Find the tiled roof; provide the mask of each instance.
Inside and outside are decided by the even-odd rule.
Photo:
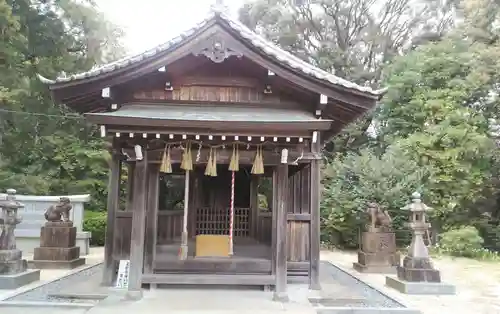
[[[40,80],[47,84],[63,83],[73,81],[94,77],[105,73],[109,73],[152,57],[173,47],[185,40],[207,24],[218,15],[231,29],[235,31],[257,48],[278,61],[302,72],[306,74],[335,85],[339,85],[347,88],[370,94],[374,96],[381,96],[386,90],[374,90],[369,87],[362,86],[344,79],[314,66],[302,60],[272,43],[254,32],[237,20],[231,17],[222,11],[213,10],[211,14],[205,19],[189,30],[167,42],[140,54],[123,58],[105,65],[100,66],[83,73],[59,77],[54,80],[51,80],[39,75]]]

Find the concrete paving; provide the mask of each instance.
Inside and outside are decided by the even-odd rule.
[[[68,270],[60,269],[50,270],[52,269],[41,270],[40,276],[40,280],[29,284],[24,286],[17,289],[6,289],[4,290],[0,289],[0,301],[4,300],[14,295],[28,291],[34,288],[65,276],[77,270],[90,265],[94,265],[102,262],[104,254],[104,248],[100,247],[90,249],[90,254],[82,257],[86,257],[86,263],[87,264],[73,270]],[[26,255],[22,258],[29,259],[33,257],[29,255],[27,257]]]
[[[87,312],[89,314],[107,314],[116,312],[122,314],[134,314],[138,313],[159,314],[169,313],[176,314],[193,314],[197,313],[212,314],[268,314],[272,313],[309,314],[316,314],[315,310],[310,304],[302,302],[300,300],[287,303],[276,302],[272,301],[272,293],[260,291],[232,290],[190,290],[187,294],[185,289],[159,289],[151,291],[145,291],[143,299],[139,301],[124,301],[122,296],[112,296]]]

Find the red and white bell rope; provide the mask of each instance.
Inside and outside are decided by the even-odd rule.
[[[233,231],[234,211],[234,197],[235,177],[235,172],[231,171],[232,176],[231,179],[231,197],[230,208],[229,235],[229,255],[233,255],[234,254],[233,247]]]

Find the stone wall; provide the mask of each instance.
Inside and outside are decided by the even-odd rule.
[[[19,210],[19,214],[22,218],[22,222],[17,227],[15,231],[16,241],[18,249],[22,250],[24,255],[28,255],[33,253],[35,248],[40,245],[40,234],[41,228],[45,223],[44,213],[48,207],[58,202],[61,196],[44,196],[22,195],[16,195],[16,200],[24,204],[24,208]],[[76,241],[76,245],[80,247],[81,255],[87,255],[89,251],[91,233],[83,231],[84,204],[90,200],[90,195],[73,195],[67,196],[70,200],[73,207],[70,213],[70,218],[77,229]],[[0,199],[5,199],[6,194],[0,194]]]

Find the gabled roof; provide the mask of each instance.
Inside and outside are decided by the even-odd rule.
[[[145,62],[150,59],[155,59],[159,54],[163,54],[176,48],[189,41],[195,34],[208,25],[213,24],[218,24],[237,34],[255,49],[280,64],[313,79],[318,80],[328,85],[333,86],[341,87],[352,91],[363,96],[377,100],[385,93],[385,89],[379,90],[374,90],[369,87],[361,86],[332,74],[310,64],[296,57],[255,33],[237,20],[231,17],[221,10],[212,10],[211,14],[204,20],[189,30],[174,38],[169,41],[149,50],[139,54],[123,58],[114,62],[100,66],[85,72],[66,76],[59,77],[54,80],[48,79],[40,75],[38,76],[43,83],[49,84],[51,89],[58,89],[67,86],[94,80],[113,73],[134,67],[140,63]]]

